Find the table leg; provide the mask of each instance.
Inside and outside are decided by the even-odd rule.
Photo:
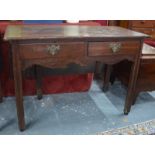
[[[100,79],[101,77],[101,73],[100,68],[102,64],[100,63],[102,62],[97,61],[95,64],[95,70],[94,75],[96,79]]]
[[[132,105],[134,105],[139,94],[139,92],[135,92],[133,97],[133,101]]]
[[[38,100],[42,99],[42,72],[40,66],[35,66],[35,70],[36,82],[37,98],[40,99]]]
[[[1,104],[3,100],[3,96],[1,83],[0,81],[0,102]]]
[[[22,81],[22,76],[21,63],[18,53],[18,48],[16,48],[16,45],[13,49],[13,67],[14,79],[15,89],[16,103],[17,113],[18,119],[18,123],[20,131],[23,131],[25,128],[24,110],[23,102]]]
[[[110,77],[112,69],[112,65],[106,65],[105,68],[104,79],[104,83],[103,90],[104,92],[108,91],[109,87]]]
[[[136,59],[135,59],[134,63],[132,65],[130,76],[129,82],[127,95],[125,104],[124,109],[124,114],[127,115],[130,111],[131,107],[133,103],[134,97],[135,88],[138,75],[140,63],[140,58]]]

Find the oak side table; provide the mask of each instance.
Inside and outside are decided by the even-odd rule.
[[[124,109],[124,114],[129,114],[132,103],[134,94],[133,94],[135,87],[140,61],[141,52],[144,39],[149,36],[142,33],[138,33],[133,31],[118,27],[112,26],[105,27],[97,26],[58,26],[36,25],[13,25],[7,27],[5,34],[4,39],[10,42],[12,49],[13,68],[15,88],[16,100],[17,113],[19,125],[19,128],[22,132],[25,128],[24,109],[23,105],[22,82],[22,73],[25,69],[34,65],[40,65],[45,67],[54,68],[62,68],[66,67],[70,64],[73,63],[81,66],[85,66],[96,62],[97,61],[112,65],[117,63],[125,59],[133,62],[130,77],[126,99]]]

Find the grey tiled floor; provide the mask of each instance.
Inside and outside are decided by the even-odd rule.
[[[36,96],[32,96],[24,97],[25,114],[26,124],[27,124],[26,129],[23,133],[18,130],[15,103],[15,97],[10,97],[4,98],[4,102],[0,106],[0,134],[54,134],[58,135],[85,134],[94,134],[115,128],[117,128],[153,119],[155,118],[155,92],[149,92],[141,93],[138,98],[135,105],[133,106],[129,115],[125,117],[123,114],[124,102],[126,94],[125,88],[118,82],[113,85],[107,93],[103,93],[100,87],[99,81],[93,81],[92,87],[89,92],[77,93],[56,94],[50,95],[44,95],[43,99],[39,101],[36,98]]]

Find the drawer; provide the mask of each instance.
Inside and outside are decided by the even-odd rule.
[[[73,58],[82,57],[86,55],[86,47],[87,47],[85,43],[83,42],[68,42],[64,43],[43,43],[25,44],[21,44],[19,45],[20,57],[23,59],[34,59],[51,58],[65,58],[63,57]]]
[[[155,21],[147,20],[136,20],[134,21],[133,19],[132,23],[132,27],[138,27],[136,28],[140,27],[138,28],[143,28],[152,27],[150,28],[154,27]]]
[[[152,28],[132,28],[132,30],[146,34],[151,35],[153,34],[154,29]]]
[[[116,54],[130,54],[128,55],[134,54],[139,51],[140,46],[140,42],[138,41],[123,41],[121,42],[93,42],[89,43],[88,48],[88,55],[91,56],[100,56]]]

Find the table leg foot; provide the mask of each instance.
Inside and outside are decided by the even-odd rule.
[[[25,127],[24,129],[20,129],[20,132],[24,132],[25,131]]]
[[[37,89],[37,96],[38,100],[41,100],[43,98],[42,91],[41,89]]]
[[[125,109],[124,110],[124,115],[128,115],[130,111],[131,110]]]
[[[131,104],[134,105],[135,105],[135,101]]]
[[[109,89],[109,86],[103,86],[102,90],[105,94]]]
[[[115,75],[113,73],[110,77],[110,81],[111,85],[113,85],[116,79]]]

